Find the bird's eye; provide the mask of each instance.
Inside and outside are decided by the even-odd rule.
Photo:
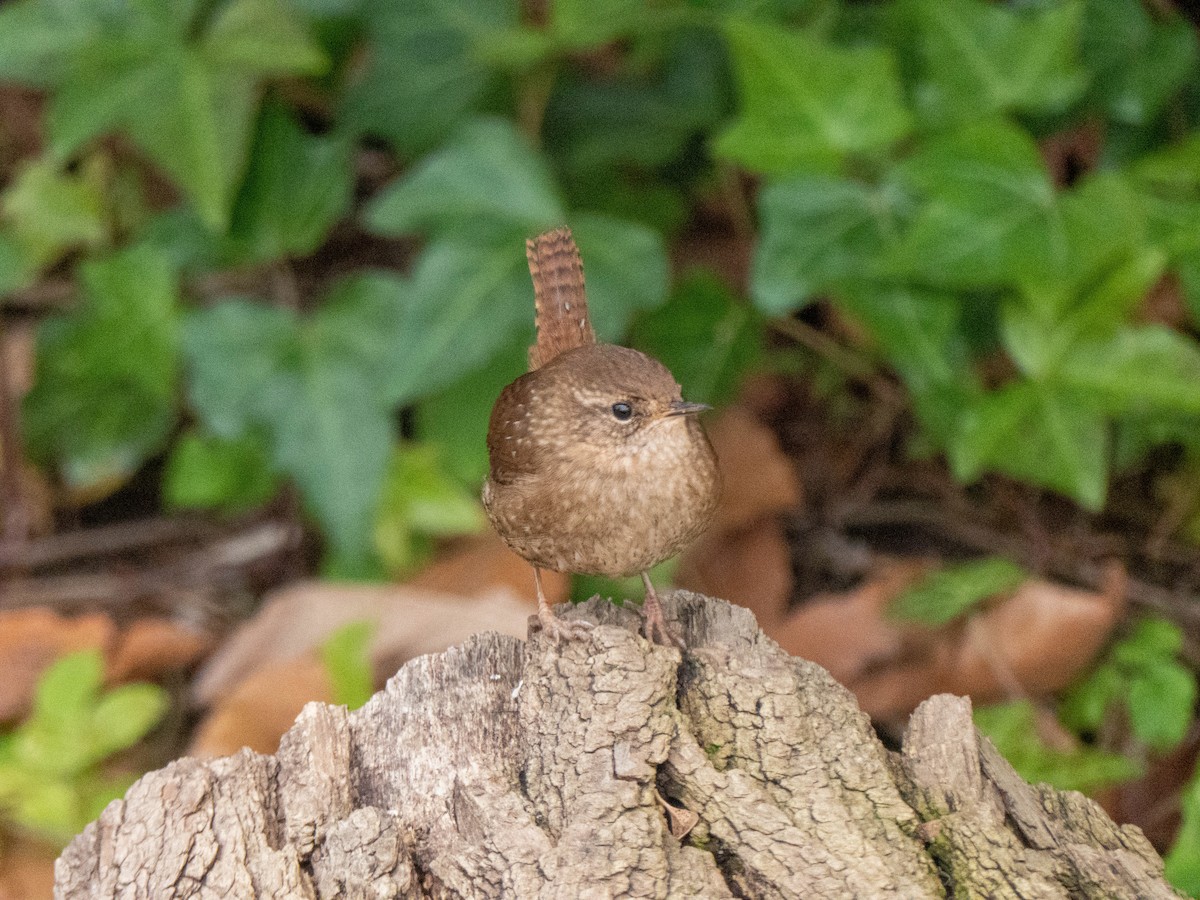
[[[633,411],[631,405],[625,402],[617,402],[611,406],[612,413],[617,420],[622,421],[627,421],[632,417]]]

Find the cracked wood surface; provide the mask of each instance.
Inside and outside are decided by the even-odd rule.
[[[884,749],[850,694],[816,665],[790,657],[759,631],[748,611],[702,596],[677,591],[665,605],[689,645],[686,654],[642,640],[637,613],[596,599],[566,613],[601,623],[586,639],[555,646],[537,633],[527,643],[494,634],[479,635],[457,648],[411,661],[360,711],[310,703],[272,757],[247,752],[217,760],[182,759],[143,777],[70,845],[57,863],[56,896],[64,898],[286,897],[290,898],[483,897],[1043,898],[1174,897],[1156,855],[1137,828],[1116,826],[1086,797],[1025,784],[971,724],[969,701],[947,696],[933,697],[915,712],[901,754]]]

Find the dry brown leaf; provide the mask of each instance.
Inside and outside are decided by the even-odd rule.
[[[981,704],[1027,695],[1044,696],[1059,691],[1090,666],[1110,636],[1124,609],[1124,575],[1115,568],[1103,592],[1080,590],[1040,579],[1029,579],[1009,597],[995,599],[978,612],[938,628],[895,622],[885,616],[889,603],[930,568],[927,562],[881,560],[873,576],[853,591],[812,600],[773,628],[764,629],[787,650],[823,665],[855,693],[862,708],[878,721],[900,725],[920,701],[936,693],[966,694]]]
[[[332,703],[332,687],[325,667],[314,652],[280,662],[274,662],[255,671],[218,700],[198,728],[187,754],[197,756],[221,756],[237,752],[243,747],[265,754],[274,753],[278,748],[280,738],[292,725],[306,703],[313,701]]]
[[[1095,661],[1125,609],[1125,580],[1123,576],[1101,594],[1038,579],[1028,579],[1011,597],[975,617],[949,666],[947,691],[970,695],[978,704],[1011,699],[1016,692],[1042,697],[1062,690]]]
[[[738,531],[710,531],[682,558],[674,578],[681,587],[722,598],[750,609],[755,615],[761,627],[770,634],[786,611],[793,587],[790,552],[783,526],[777,517],[768,516]]]
[[[117,629],[111,619],[99,613],[67,618],[43,607],[0,612],[0,721],[15,720],[28,710],[34,688],[42,672],[59,657],[72,652],[88,648],[108,649],[114,638]]]
[[[919,579],[930,567],[925,563],[882,559],[869,578],[856,588],[843,594],[826,594],[815,596],[773,627],[763,629],[787,651],[822,665],[839,681],[848,684],[883,665],[894,661],[901,652],[903,635],[901,628],[884,616],[888,604],[901,592]]]
[[[212,635],[191,630],[165,619],[148,617],[136,621],[121,633],[109,658],[108,677],[115,681],[138,680],[153,680],[165,673],[186,668],[196,663],[213,648]]]
[[[470,599],[401,585],[356,585],[304,582],[275,591],[254,618],[242,626],[208,661],[194,682],[193,697],[200,706],[212,703],[263,666],[301,656],[320,646],[336,629],[352,622],[366,620],[377,624],[369,653],[377,676],[388,677],[406,660],[421,654],[439,651],[478,632],[491,630],[520,637],[526,636],[530,607],[503,588]]]
[[[774,433],[747,410],[735,406],[724,410],[707,430],[717,455],[723,483],[720,503],[710,531],[727,531],[746,527],[766,515],[795,511],[802,501],[802,491],[791,462],[780,447]]]
[[[53,897],[54,877],[54,864],[59,851],[49,845],[5,833],[0,835],[0,900],[49,900]]]
[[[531,565],[509,549],[494,531],[489,530],[486,534],[464,539],[407,583],[410,587],[466,596],[476,596],[504,587],[533,606],[537,603]],[[542,581],[547,599],[552,603],[564,602],[569,596],[570,580],[567,574],[543,570]]]

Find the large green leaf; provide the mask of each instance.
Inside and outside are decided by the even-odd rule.
[[[899,81],[889,52],[877,47],[842,49],[808,34],[734,19],[726,27],[739,88],[741,115],[717,141],[716,151],[753,169],[769,173],[783,174],[798,170],[829,172],[838,169],[847,156],[875,154],[888,148],[910,131],[910,116],[901,99]]]
[[[768,185],[759,197],[761,236],[755,253],[752,276],[752,295],[757,307],[769,315],[786,314],[802,306],[816,294],[846,279],[868,279],[877,272],[883,250],[898,230],[897,209],[900,198],[894,189],[874,187],[855,180],[816,175],[802,175]]]
[[[684,277],[672,293],[666,305],[638,319],[634,329],[634,344],[666,365],[681,385],[685,398],[691,401],[717,404],[730,400],[741,378],[762,357],[763,319],[755,310],[740,302],[720,279],[708,272],[696,271]]]
[[[1165,858],[1165,875],[1176,888],[1192,897],[1200,895],[1200,769],[1196,769],[1181,795],[1182,819],[1173,845]]]
[[[913,92],[919,107],[930,120],[942,123],[982,118],[1008,111],[1047,113],[1059,112],[1085,89],[1086,73],[1079,62],[1082,2],[1063,2],[1022,9],[975,0],[915,0],[909,5],[925,77]]]
[[[410,155],[426,151],[447,135],[467,112],[477,105],[491,81],[491,71],[482,54],[489,43],[518,24],[518,5],[504,0],[367,0],[362,9],[370,40],[368,61],[363,75],[352,88],[346,100],[346,113],[349,124],[387,138],[400,150]]]
[[[352,145],[346,135],[315,136],[306,133],[282,106],[271,102],[263,109],[248,169],[234,205],[229,235],[237,260],[268,261],[286,255],[306,255],[322,243],[332,225],[349,210],[353,185]]]
[[[285,314],[244,301],[228,301],[190,316],[186,345],[192,374],[191,399],[203,421],[215,433],[232,439],[259,428],[267,435],[275,468],[294,478],[331,545],[330,568],[336,574],[357,575],[371,571],[371,523],[393,438],[390,405],[382,389],[381,353],[387,348],[387,336],[395,337],[394,308],[403,303],[406,287],[402,281],[379,276],[349,280],[313,319],[297,323]]]
[[[1100,509],[1106,494],[1109,433],[1104,419],[1085,395],[1022,380],[987,394],[964,412],[960,428],[948,450],[955,473],[960,480],[971,481],[987,470],[1003,472],[1030,483],[1050,488],[1070,496],[1088,509]]]
[[[164,475],[163,491],[166,504],[170,507],[212,509],[237,512],[252,508],[269,500],[278,489],[277,481],[269,467],[268,453],[261,435],[251,431],[236,440],[226,440],[193,429],[182,436],[173,447]]]
[[[283,0],[233,0],[218,10],[205,34],[201,45],[206,56],[220,66],[233,67],[261,75],[319,75],[328,67],[328,61],[320,47],[309,34],[305,24]]]
[[[1094,74],[1091,97],[1114,122],[1142,128],[1151,124],[1171,98],[1195,75],[1198,56],[1195,34],[1187,22],[1169,7],[1150,9],[1139,0],[1086,0],[1084,7],[1082,46],[1086,63]]]
[[[268,421],[275,402],[274,383],[281,361],[299,354],[294,317],[284,311],[247,300],[231,299],[191,314],[185,322],[183,336],[184,353],[188,366],[188,392],[191,403],[209,430],[228,441],[239,438],[258,423]]]
[[[87,9],[95,4],[82,3],[68,4],[47,2],[41,0],[5,3],[0,9],[0,80],[12,80],[42,87],[55,85],[65,76],[72,56],[92,39],[101,25],[89,14]]]
[[[843,286],[834,297],[834,301],[863,325],[878,342],[886,357],[902,375],[914,394],[921,395],[939,386],[955,384],[967,389],[976,382],[969,368],[969,351],[961,328],[962,306],[953,295],[910,287],[896,287],[866,282],[852,282]]]
[[[39,331],[35,387],[25,399],[24,420],[29,449],[43,459],[56,461],[68,483],[80,488],[114,483],[130,475],[165,440],[175,420],[174,397],[178,365],[177,285],[174,273],[164,257],[148,248],[136,247],[99,261],[87,263],[80,269],[84,300],[78,312],[49,319]]]
[[[1082,344],[1072,349],[1062,362],[1055,379],[1086,393],[1106,409],[1117,414],[1131,414],[1158,409],[1177,414],[1200,414],[1200,348],[1193,339],[1162,326],[1151,325],[1121,329],[1109,340]]]
[[[402,234],[420,229],[452,232],[457,239],[472,231],[489,230],[521,235],[564,223],[566,214],[545,161],[508,122],[496,119],[473,120],[460,128],[450,140],[375,198],[366,216],[370,229],[385,234]]]
[[[407,402],[445,387],[485,363],[533,320],[532,290],[520,241],[513,240],[489,246],[447,240],[429,244],[415,263],[408,300],[401,307],[392,333],[396,342],[388,362],[383,390],[393,403]]]
[[[31,162],[21,169],[0,197],[0,217],[9,227],[24,265],[35,268],[47,265],[69,250],[79,246],[94,247],[101,245],[108,239],[109,228],[105,213],[104,174],[100,164],[86,164],[77,172],[63,172],[48,159],[42,158]]]
[[[600,341],[619,342],[624,335],[635,313],[656,308],[667,299],[668,265],[666,251],[661,236],[650,228],[629,221],[598,215],[578,214],[572,216],[571,225],[583,260],[591,320]]]
[[[71,48],[59,91],[52,96],[47,118],[49,147],[57,160],[66,159],[91,138],[110,131],[123,130],[183,189],[210,228],[222,231],[247,157],[263,76],[313,73],[324,63],[299,21],[276,4],[278,0],[233,0],[219,9],[207,32],[192,21],[193,4],[151,0],[142,4],[117,4]]]
[[[602,77],[571,67],[559,73],[546,108],[543,129],[545,150],[572,176],[563,182],[571,185],[590,176],[612,182],[622,166],[666,166],[686,151],[690,140],[711,131],[732,105],[726,49],[718,34],[708,30],[685,28],[667,33],[667,45],[654,66]]]
[[[984,122],[959,129],[926,142],[898,171],[902,178],[926,199],[890,261],[901,272],[946,287],[969,288],[1030,280],[1062,266],[1069,249],[1055,192],[1033,141],[1024,132],[1002,122]]]
[[[448,470],[464,483],[480,483],[488,471],[486,436],[492,406],[505,386],[528,370],[528,347],[532,339],[533,328],[531,320],[527,327],[528,335],[517,340],[497,353],[487,365],[468,374],[451,385],[422,400],[416,407],[416,437],[439,446]]]

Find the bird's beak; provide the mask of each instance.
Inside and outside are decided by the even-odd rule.
[[[670,402],[669,406],[669,410],[665,415],[672,416],[676,416],[694,414],[711,409],[710,405],[679,400]]]

